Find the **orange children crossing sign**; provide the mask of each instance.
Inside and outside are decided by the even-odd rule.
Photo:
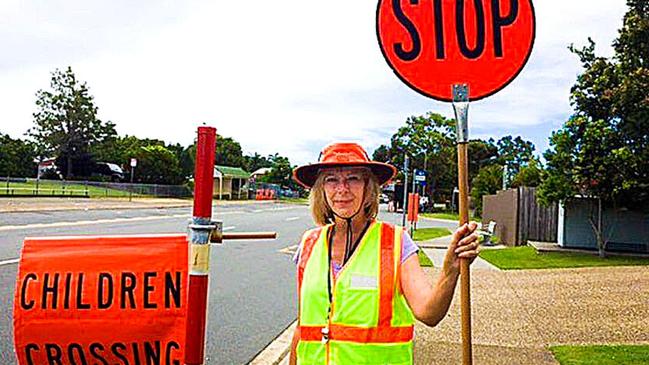
[[[469,100],[478,100],[494,94],[509,84],[520,72],[530,56],[535,36],[535,14],[531,0],[379,0],[376,17],[377,36],[384,57],[397,76],[410,87],[423,95],[442,101],[453,101],[452,85],[466,84],[470,90]]]
[[[187,235],[176,235],[34,238],[25,239],[19,269],[14,301],[14,338],[16,354],[20,365],[116,364],[179,365],[183,362],[187,308],[187,291],[188,269]]]

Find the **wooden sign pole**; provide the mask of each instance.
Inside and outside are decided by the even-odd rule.
[[[453,85],[453,104],[457,125],[456,133],[457,137],[459,202],[459,226],[469,223],[468,195],[468,112],[469,102],[467,85]],[[472,365],[471,313],[470,288],[470,272],[468,260],[462,258],[460,269],[460,287],[461,309],[461,317],[463,352],[463,365]]]

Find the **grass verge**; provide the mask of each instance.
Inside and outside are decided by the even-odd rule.
[[[649,258],[643,258],[612,256],[605,258],[600,258],[596,255],[585,254],[579,253],[559,252],[537,253],[533,247],[526,246],[493,250],[484,250],[480,253],[480,257],[501,269],[505,270],[528,269],[572,268],[585,267],[618,266],[626,266],[649,265]]]
[[[287,203],[296,204],[307,205],[310,203],[309,202],[308,198],[295,198],[281,197],[279,200],[280,202]]]
[[[413,239],[415,241],[423,241],[445,236],[451,234],[451,231],[446,228],[419,228],[414,232]]]
[[[12,182],[8,184],[0,184],[0,195],[5,195],[10,196],[14,194],[23,194],[36,196],[43,195],[54,195],[58,196],[75,195],[86,195],[86,190],[89,197],[128,197],[129,193],[125,191],[88,185],[87,186],[82,183],[40,182],[38,188],[34,182],[18,183]],[[139,196],[137,193],[132,196]]]
[[[422,267],[432,267],[434,266],[432,261],[430,259],[424,252],[421,248],[418,252],[418,256],[420,265]]]
[[[649,345],[594,345],[590,346],[553,346],[549,348],[561,365],[620,365],[643,364],[649,364]]]
[[[427,218],[440,219],[459,221],[459,214],[455,213],[445,213],[441,212],[443,213],[421,213],[420,215]],[[480,217],[472,216],[470,216],[469,220],[472,221],[478,221],[478,223],[481,219]]]

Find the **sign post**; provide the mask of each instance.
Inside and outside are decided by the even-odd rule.
[[[134,170],[137,165],[137,159],[135,158],[131,158],[130,161],[131,172],[130,176],[130,180],[131,186],[129,190],[129,201],[132,201],[133,188],[134,174]]]
[[[185,347],[185,365],[202,365],[204,361],[204,353],[208,289],[208,284],[210,249],[210,241],[212,232],[215,228],[211,220],[212,213],[213,181],[216,140],[216,129],[212,127],[201,126],[198,130],[198,136],[196,157],[194,199],[192,221],[189,228],[190,254],[188,307],[187,318],[187,325]]]
[[[379,0],[376,15],[376,31],[381,51],[388,64],[400,80],[420,94],[441,101],[452,102],[457,122],[458,176],[460,215],[460,226],[468,222],[468,106],[470,101],[480,100],[500,91],[516,78],[530,57],[535,37],[535,16],[532,0],[416,0]],[[463,261],[461,265],[461,294],[462,314],[463,364],[472,365],[469,272],[468,262]]]

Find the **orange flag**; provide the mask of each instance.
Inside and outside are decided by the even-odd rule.
[[[19,365],[80,365],[84,364],[111,365],[180,365],[183,358],[187,296],[188,245],[186,235],[26,238],[23,247],[14,299],[14,341]]]

